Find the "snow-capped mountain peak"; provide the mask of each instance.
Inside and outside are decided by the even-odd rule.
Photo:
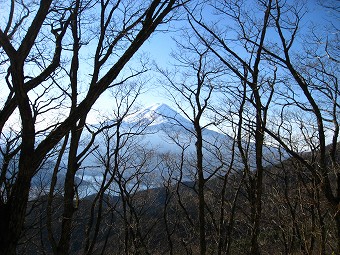
[[[127,117],[123,120],[127,123],[134,123],[138,122],[147,125],[154,126],[152,125],[169,124],[178,124],[185,125],[189,121],[177,112],[167,105],[163,103],[157,103],[142,109],[133,114],[132,114]]]

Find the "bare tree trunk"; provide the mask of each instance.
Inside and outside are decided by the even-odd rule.
[[[23,227],[29,195],[31,180],[34,174],[34,170],[39,166],[34,166],[34,158],[31,158],[34,154],[35,134],[34,117],[31,111],[29,99],[23,90],[24,85],[23,68],[23,60],[17,57],[16,61],[11,63],[11,67],[13,83],[13,87],[17,95],[16,97],[21,117],[22,129],[22,142],[20,150],[19,169],[16,181],[10,195],[7,199],[7,204],[2,204],[0,209],[1,213],[0,226],[0,247],[3,247],[4,254],[16,254],[16,246],[19,240],[21,232]]]
[[[109,88],[125,66],[160,24],[168,20],[164,20],[172,10],[182,5],[183,3],[176,4],[176,0],[163,1],[155,0],[140,9],[136,18],[124,17],[121,25],[122,31],[114,35],[114,39],[103,46],[103,41],[108,37],[107,27],[110,22],[102,22],[100,26],[102,34],[96,53],[92,80],[85,96],[82,100],[65,119],[46,128],[47,132],[43,140],[36,144],[35,122],[36,114],[35,109],[31,109],[31,99],[29,93],[33,88],[42,88],[44,95],[50,95],[44,86],[47,82],[59,85],[54,76],[56,70],[65,70],[60,62],[61,54],[67,51],[68,45],[62,45],[62,39],[70,23],[68,16],[72,17],[73,27],[80,28],[83,24],[77,20],[77,14],[73,13],[74,6],[66,6],[60,5],[56,2],[54,8],[50,10],[51,0],[41,0],[40,2],[32,1],[34,11],[29,9],[23,2],[11,1],[10,11],[8,21],[4,30],[0,29],[0,45],[5,56],[4,66],[10,62],[6,78],[11,77],[12,83],[8,79],[7,84],[10,89],[3,109],[0,113],[0,127],[1,131],[15,109],[18,106],[22,125],[21,130],[22,138],[18,174],[10,194],[0,205],[0,245],[4,254],[15,254],[15,250],[18,243],[25,218],[26,208],[28,202],[31,180],[46,156],[77,124],[80,119],[85,118],[93,105],[102,93]],[[77,168],[75,160],[65,179],[65,205],[63,217],[63,232],[58,252],[67,254],[74,210],[73,204],[74,190],[74,175]],[[117,45],[125,39],[127,44],[126,50],[118,49],[122,53],[106,72],[99,79],[99,70],[114,53]],[[48,56],[49,53],[40,53],[47,47],[43,43],[55,37],[55,52]],[[26,73],[30,68],[30,62],[32,64],[34,71],[43,70],[36,76],[31,78],[32,73]],[[77,82],[76,72],[78,68],[73,68],[69,74],[73,81]],[[76,1],[71,4],[82,5],[83,1]],[[16,22],[12,20],[14,15],[19,15]],[[82,11],[92,7],[84,5]],[[127,10],[124,15],[131,15]],[[41,31],[43,24],[45,31]],[[66,91],[61,88],[66,94],[70,92]],[[28,24],[27,20],[33,21]],[[69,55],[69,50],[65,55]],[[19,6],[17,10],[15,5]],[[32,52],[32,56],[28,57]]]
[[[205,255],[207,247],[206,242],[206,237],[205,208],[205,204],[204,191],[205,181],[203,167],[203,153],[202,151],[203,147],[202,140],[203,142],[202,135],[202,131],[200,126],[199,123],[195,123],[196,138],[196,160],[197,160],[196,164],[198,176],[198,190],[199,206],[198,211],[199,209],[199,225],[200,253],[201,255]]]

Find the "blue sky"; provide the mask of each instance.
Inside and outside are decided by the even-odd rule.
[[[171,64],[173,60],[170,56],[171,52],[176,50],[176,44],[172,37],[179,37],[180,33],[179,28],[185,24],[184,22],[174,22],[172,25],[172,30],[177,29],[177,32],[169,32],[159,31],[153,34],[149,40],[143,45],[138,54],[146,54],[150,59],[150,63],[154,62],[163,68],[172,68]],[[148,80],[146,90],[148,91],[140,95],[138,102],[146,106],[148,106],[157,103],[165,103],[173,107],[175,105],[166,97],[167,91],[162,86],[161,81],[158,80],[160,76],[155,72],[151,71],[144,77]],[[316,0],[307,1],[309,11],[306,15],[305,19],[302,23],[304,29],[311,25],[310,21],[312,21],[314,25],[321,28],[330,17],[326,11],[320,9],[316,4]],[[95,107],[103,109],[110,105],[111,100],[108,94],[106,92],[100,99]],[[204,18],[209,19],[212,17],[206,12]],[[162,28],[167,28],[165,24]]]
[[[171,51],[176,49],[176,45],[172,38],[174,36],[180,36],[180,32],[166,32],[158,31],[152,35],[150,39],[143,45],[139,54],[143,52],[149,56],[152,63],[153,59],[156,63],[162,67],[166,67],[171,68],[171,62],[173,62],[170,56]],[[148,80],[147,92],[141,95],[138,102],[147,106],[156,103],[165,103],[171,106],[174,106],[166,96],[166,91],[162,87],[154,72],[150,72],[145,76]],[[308,3],[310,11],[307,18],[311,18],[316,25],[322,26],[326,19],[330,18],[327,12],[321,12],[319,8],[315,7],[316,0],[309,0]],[[110,103],[112,100],[109,95],[109,93],[105,93],[99,100],[95,107],[97,109],[110,111]],[[172,22],[172,27],[179,29],[183,24],[183,22]],[[4,89],[5,85],[1,83],[1,88]],[[210,18],[206,12],[205,18]],[[168,28],[165,24],[162,28]]]

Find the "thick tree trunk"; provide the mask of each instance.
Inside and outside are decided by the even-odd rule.
[[[24,224],[30,186],[30,178],[22,178],[16,182],[16,185],[11,196],[6,204],[1,204],[0,213],[0,240],[1,254],[11,255],[16,253],[16,249],[21,233]]]
[[[17,31],[27,31],[21,42],[17,41],[12,46],[11,41],[21,37],[16,35],[8,36],[8,32],[0,30],[0,45],[5,53],[5,58],[10,60],[11,65],[8,70],[12,81],[12,86],[15,97],[9,96],[10,108],[0,114],[4,119],[0,119],[0,130],[4,126],[14,108],[18,106],[22,123],[19,167],[15,182],[9,195],[0,202],[0,254],[15,254],[25,219],[27,203],[28,203],[31,180],[36,171],[47,155],[76,124],[81,118],[85,116],[102,93],[109,88],[125,66],[148,38],[155,30],[157,26],[163,23],[164,19],[175,8],[175,0],[163,1],[153,0],[137,22],[144,20],[142,26],[131,43],[117,61],[99,80],[94,79],[83,101],[78,104],[72,113],[61,123],[52,130],[39,144],[35,144],[35,117],[31,111],[31,103],[28,93],[30,89],[39,85],[47,79],[46,73],[53,73],[49,71],[32,79],[29,75],[24,79],[24,65],[33,60],[26,60],[33,48],[41,28],[50,10],[51,0],[41,0],[37,11],[30,10],[28,14],[32,14],[26,21],[23,17],[23,24],[28,20],[33,20],[28,28],[24,26]],[[73,200],[74,194],[74,170],[66,177],[65,204],[63,218],[63,229],[69,231],[72,227],[72,216],[74,212]],[[58,249],[63,255],[69,246],[70,234],[64,233]],[[29,81],[25,83],[25,79],[36,82],[36,85],[28,86]],[[57,60],[61,53],[61,46],[55,57]],[[117,43],[122,37],[116,37]],[[98,73],[101,66],[96,66]],[[136,29],[133,25],[129,30]],[[71,10],[73,6],[64,9]],[[122,34],[129,32],[124,30]],[[13,100],[17,101],[14,106]],[[103,59],[102,64],[107,60]],[[63,18],[58,21],[62,22]]]
[[[340,254],[340,213],[340,209],[337,210],[339,210],[336,214],[335,217],[336,224],[337,234],[336,238],[337,244],[337,252],[336,250],[335,254]]]
[[[31,110],[29,98],[24,90],[24,78],[23,61],[21,57],[16,56],[11,62],[11,70],[12,82],[20,114],[22,127],[21,136],[22,140],[20,150],[20,155],[17,175],[12,174],[15,179],[15,183],[11,190],[6,204],[2,204],[1,214],[0,233],[1,240],[0,242],[3,254],[16,254],[16,247],[18,243],[24,223],[26,214],[26,209],[29,197],[30,185],[34,172],[38,167],[34,161],[35,128],[34,124],[35,120]]]
[[[203,168],[203,143],[202,132],[201,128],[199,124],[199,119],[198,117],[194,124],[197,139],[196,142],[196,164],[198,176],[198,182],[199,216],[199,227],[200,253],[201,255],[205,255],[206,253],[206,232],[205,227],[206,223],[205,222],[205,207],[204,188],[205,182]]]
[[[64,210],[62,218],[61,238],[60,239],[57,248],[57,255],[64,255],[69,254],[70,247],[70,243],[72,231],[72,223],[73,215],[76,210],[74,207],[73,203],[74,193],[75,195],[74,188],[74,174],[70,173],[70,171],[68,171],[66,175],[64,189],[65,187],[64,200]]]

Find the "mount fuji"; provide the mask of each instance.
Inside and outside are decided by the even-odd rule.
[[[144,180],[148,179],[152,179],[152,185],[155,186],[159,185],[161,176],[168,175],[171,170],[173,178],[182,174],[183,181],[191,181],[195,179],[195,171],[194,162],[196,150],[195,143],[196,142],[193,124],[190,120],[184,117],[166,104],[155,104],[138,111],[125,117],[122,121],[120,133],[126,134],[125,138],[122,134],[122,142],[124,146],[120,148],[120,162],[124,162],[126,168],[131,171],[123,170],[127,180],[141,169],[137,168],[143,164],[144,170],[148,174],[143,174]],[[221,159],[219,155],[225,155],[224,161],[230,161],[231,155],[230,151],[233,141],[231,137],[209,129],[204,129],[203,132],[204,157],[205,167],[207,174],[221,164]],[[98,164],[98,158],[103,159],[107,150],[108,141],[101,137],[96,140],[97,149],[95,154],[88,157],[82,164],[82,170],[77,171],[77,177],[89,183],[97,183],[101,181],[103,173],[103,164]],[[180,165],[180,160],[185,160],[182,170],[168,168],[169,161],[165,162],[165,158],[172,160],[172,164]],[[180,159],[183,153],[184,158]]]
[[[189,151],[194,152],[195,148],[195,135],[192,121],[184,117],[179,113],[164,103],[158,103],[142,109],[124,119],[124,124],[127,126],[145,126],[145,133],[144,137],[150,147],[156,148],[160,151],[165,152],[179,152],[181,146],[186,146]],[[204,128],[202,132],[204,141],[207,143],[217,143],[221,144],[226,142],[230,143],[233,139],[229,136],[210,129]]]
[[[119,157],[116,158],[117,162],[123,165],[122,170],[108,170],[112,172],[117,171],[121,171],[121,177],[132,186],[137,182],[149,182],[154,187],[161,184],[161,178],[171,175],[173,179],[178,179],[180,175],[183,181],[191,181],[195,180],[196,172],[195,167],[196,149],[195,144],[196,140],[192,122],[188,119],[184,117],[166,104],[154,104],[127,116],[122,120],[120,134],[120,145],[116,148],[117,142],[117,130],[113,129],[106,132],[97,137],[94,145],[96,149],[82,162],[80,170],[77,171],[76,177],[76,181],[83,190],[85,195],[93,193],[97,190],[104,177],[105,167],[112,164],[114,150],[119,148]],[[203,129],[203,145],[204,169],[206,176],[223,174],[225,166],[221,168],[221,172],[215,171],[220,165],[228,166],[233,157],[233,169],[241,169],[243,164],[241,158],[237,149],[233,149],[234,140],[230,136],[208,129]],[[274,161],[273,155],[277,154],[276,150],[272,148],[266,148],[266,153],[271,158],[269,161]],[[61,184],[66,170],[61,170],[58,175],[59,181]],[[250,164],[255,161],[255,155],[249,155]],[[44,172],[45,178],[50,179],[51,173]],[[256,151],[254,149],[250,149],[251,154]],[[85,141],[88,133],[84,132]],[[66,169],[66,159],[63,167]],[[36,179],[41,183],[41,177]],[[251,144],[249,148],[254,147]]]
[[[175,125],[190,126],[190,121],[171,108],[167,105],[163,103],[158,103],[140,110],[135,113],[130,115],[123,120],[127,123],[134,123],[139,122],[149,125],[147,126],[167,125],[172,124],[170,125]]]

